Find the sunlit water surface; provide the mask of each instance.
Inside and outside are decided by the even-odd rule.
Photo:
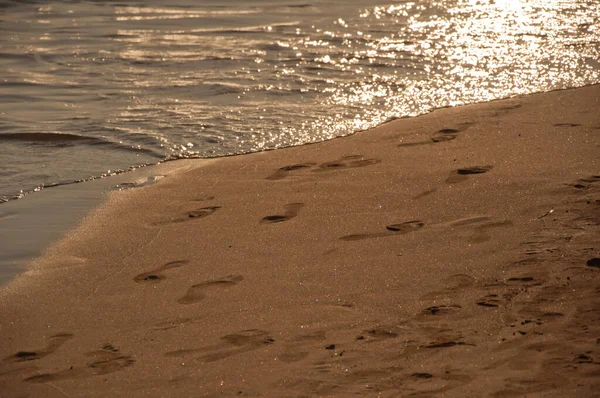
[[[391,118],[424,114],[431,109],[600,82],[600,1],[515,0],[379,1],[357,0],[244,0],[194,1],[190,0],[108,1],[0,1],[0,194],[6,201],[39,187],[85,179],[169,158],[223,156],[320,141],[374,127]]]

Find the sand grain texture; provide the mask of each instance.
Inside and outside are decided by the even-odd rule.
[[[0,397],[211,396],[306,397],[310,396],[593,397],[600,391],[600,265],[600,85],[436,111],[418,118],[398,120],[353,136],[313,145],[229,158],[169,176],[149,187],[116,193],[0,292]],[[76,267],[63,262],[69,258],[80,258]]]

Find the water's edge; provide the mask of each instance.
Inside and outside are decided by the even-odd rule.
[[[29,195],[20,200],[14,200],[3,204],[0,208],[0,241],[3,247],[0,253],[0,286],[4,285],[17,275],[27,271],[27,264],[44,253],[45,249],[75,227],[93,210],[106,201],[108,194],[121,190],[146,187],[172,173],[194,167],[199,167],[199,162],[205,161],[207,165],[210,160],[196,160],[185,162],[172,162],[150,166],[110,177],[88,181],[84,184],[70,184],[58,186],[38,192],[34,195]]]
[[[44,249],[56,241],[68,231],[76,227],[83,218],[107,199],[107,194],[123,189],[132,189],[145,187],[172,173],[201,166],[200,162],[207,164],[227,157],[240,156],[271,151],[271,149],[263,151],[259,151],[208,158],[174,159],[106,177],[87,180],[80,183],[53,186],[52,189],[44,189],[18,200],[12,200],[0,205],[0,240],[5,246],[0,254],[0,287],[6,284],[17,275],[27,271],[27,264],[42,254]],[[520,95],[462,105],[458,107],[499,101],[531,95],[570,90],[594,86],[599,84],[590,84],[581,86]],[[443,109],[456,107],[441,107],[415,117],[394,118],[382,123],[378,127],[399,119],[416,118]],[[329,140],[317,141],[278,149],[283,149],[321,143]],[[353,133],[369,132],[378,128],[375,127]],[[330,139],[342,139],[350,136],[342,136]]]

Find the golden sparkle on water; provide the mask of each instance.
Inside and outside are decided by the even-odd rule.
[[[39,7],[39,24],[71,17],[73,26],[103,24],[118,27],[102,50],[92,58],[85,50],[85,38],[73,36],[66,51],[73,51],[71,67],[106,68],[92,71],[105,77],[128,97],[128,104],[109,114],[105,127],[134,134],[150,134],[175,156],[217,156],[313,142],[350,134],[376,126],[392,118],[422,114],[437,108],[600,82],[600,1],[522,0],[455,0],[450,1],[410,1],[372,6],[313,24],[306,18],[295,18],[299,10],[256,5],[231,8],[120,6],[110,8],[111,12],[96,19],[74,18],[67,12],[57,13],[50,7]],[[22,71],[24,81],[79,84],[59,75],[33,71]],[[45,32],[27,50],[37,55],[51,52],[46,43],[56,41],[55,35]],[[260,15],[272,12],[270,23],[260,24]],[[215,26],[198,23],[212,18]]]

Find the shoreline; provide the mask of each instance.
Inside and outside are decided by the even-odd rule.
[[[0,241],[4,243],[0,256],[0,288],[17,275],[27,271],[26,264],[41,256],[45,248],[58,241],[65,234],[74,229],[85,216],[104,201],[109,192],[127,189],[134,189],[150,185],[169,174],[191,167],[188,160],[178,163],[162,163],[141,168],[117,175],[73,184],[67,184],[45,189],[17,200],[0,203]],[[202,160],[207,163],[212,160]]]
[[[26,271],[27,264],[40,256],[47,247],[58,240],[76,226],[92,210],[106,201],[106,194],[116,189],[122,184],[128,189],[135,189],[154,183],[149,180],[157,176],[161,179],[167,173],[192,167],[194,162],[211,162],[226,158],[244,156],[313,145],[345,138],[375,130],[398,120],[419,118],[437,111],[459,107],[505,101],[526,96],[571,90],[596,86],[596,83],[582,86],[565,88],[508,97],[463,105],[435,108],[421,115],[392,118],[373,128],[365,130],[359,130],[349,135],[336,137],[324,141],[312,142],[290,147],[277,148],[260,151],[210,157],[171,159],[163,159],[154,164],[149,164],[108,177],[95,177],[71,184],[51,185],[37,193],[32,190],[20,199],[11,199],[0,203],[0,241],[8,242],[9,249],[0,255],[0,288],[17,275]],[[40,228],[49,223],[53,224],[50,232]],[[27,231],[35,231],[32,237]],[[29,214],[33,211],[38,214]],[[27,241],[23,242],[23,236]]]
[[[346,396],[352,394],[390,396],[443,394],[447,396],[592,396],[598,387],[600,352],[597,345],[600,271],[592,260],[600,256],[599,237],[600,149],[600,86],[588,86],[438,110],[418,117],[395,120],[369,131],[315,144],[224,158],[202,167],[174,173],[149,187],[115,193],[6,286],[0,288],[0,331],[8,343],[0,349],[0,392],[50,396],[164,395],[195,396]]]

